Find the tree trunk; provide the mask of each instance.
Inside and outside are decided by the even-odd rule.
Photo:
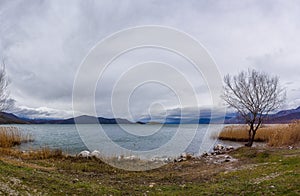
[[[254,130],[250,129],[249,132],[248,144],[247,142],[245,145],[245,146],[250,147],[252,147],[256,133],[256,130]]]
[[[248,138],[248,142],[244,145],[248,147],[252,147],[254,140],[255,135],[256,133],[256,129],[255,131],[254,126],[255,125],[251,124],[249,129]]]
[[[252,137],[251,136],[252,129],[250,125],[250,127],[248,133],[248,141],[245,145],[245,146],[249,146],[250,145],[250,141]]]

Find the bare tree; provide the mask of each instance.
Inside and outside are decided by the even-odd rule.
[[[235,76],[226,75],[224,78],[225,85],[224,90],[222,97],[229,106],[235,108],[241,116],[249,126],[248,141],[245,145],[251,147],[252,145],[257,131],[262,124],[265,118],[268,116],[269,112],[273,111],[279,108],[285,100],[286,94],[284,89],[280,87],[279,82],[278,76],[272,77],[265,73],[254,70],[242,71],[242,72]]]
[[[7,90],[8,82],[6,75],[5,66],[5,64],[3,60],[2,65],[0,65],[0,112],[4,110],[9,109],[13,104],[13,100],[12,102],[9,98],[9,94]]]

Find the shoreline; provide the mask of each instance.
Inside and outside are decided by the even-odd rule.
[[[8,155],[0,154],[0,193],[7,194],[22,194],[41,195],[45,194],[56,195],[87,195],[100,195],[105,194],[112,195],[129,194],[146,195],[161,194],[165,195],[176,194],[181,195],[185,194],[196,195],[200,194],[213,195],[226,194],[233,195],[258,193],[267,195],[274,194],[299,194],[298,184],[300,177],[300,148],[289,149],[285,147],[283,148],[272,148],[268,147],[260,148],[253,148],[241,147],[225,154],[205,156],[201,158],[169,163],[159,168],[153,170],[136,172],[121,170],[110,166],[97,159],[92,158],[74,157],[53,157],[41,159],[25,159],[15,158]]]

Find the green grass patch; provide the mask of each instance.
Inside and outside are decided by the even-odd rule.
[[[117,169],[110,166],[97,159],[87,159],[70,157],[46,159],[20,160],[22,164],[16,165],[13,158],[12,164],[8,160],[0,161],[0,193],[9,194],[9,190],[2,188],[7,186],[21,195],[29,193],[35,195],[41,194],[58,195],[155,195],[299,195],[300,179],[300,149],[271,149],[241,148],[231,152],[231,155],[240,161],[217,164],[207,163],[203,160],[192,160],[180,163],[172,163],[160,168],[154,170],[141,172],[131,172]]]

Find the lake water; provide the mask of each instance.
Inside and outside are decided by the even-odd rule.
[[[195,154],[203,153],[205,151],[209,151],[217,141],[212,137],[215,135],[223,128],[223,125],[193,125],[189,124],[181,125],[150,125],[128,124],[119,125],[115,124],[101,125],[102,130],[99,129],[99,125],[91,124],[71,125],[47,125],[1,125],[4,126],[12,126],[20,128],[23,132],[33,134],[34,142],[23,144],[18,147],[24,150],[33,149],[43,147],[47,147],[55,149],[60,149],[69,154],[76,154],[83,150],[98,150],[106,155],[112,156],[117,156],[121,154],[133,154],[139,156],[144,155],[150,158],[154,156],[174,156],[182,152],[187,152]]]

